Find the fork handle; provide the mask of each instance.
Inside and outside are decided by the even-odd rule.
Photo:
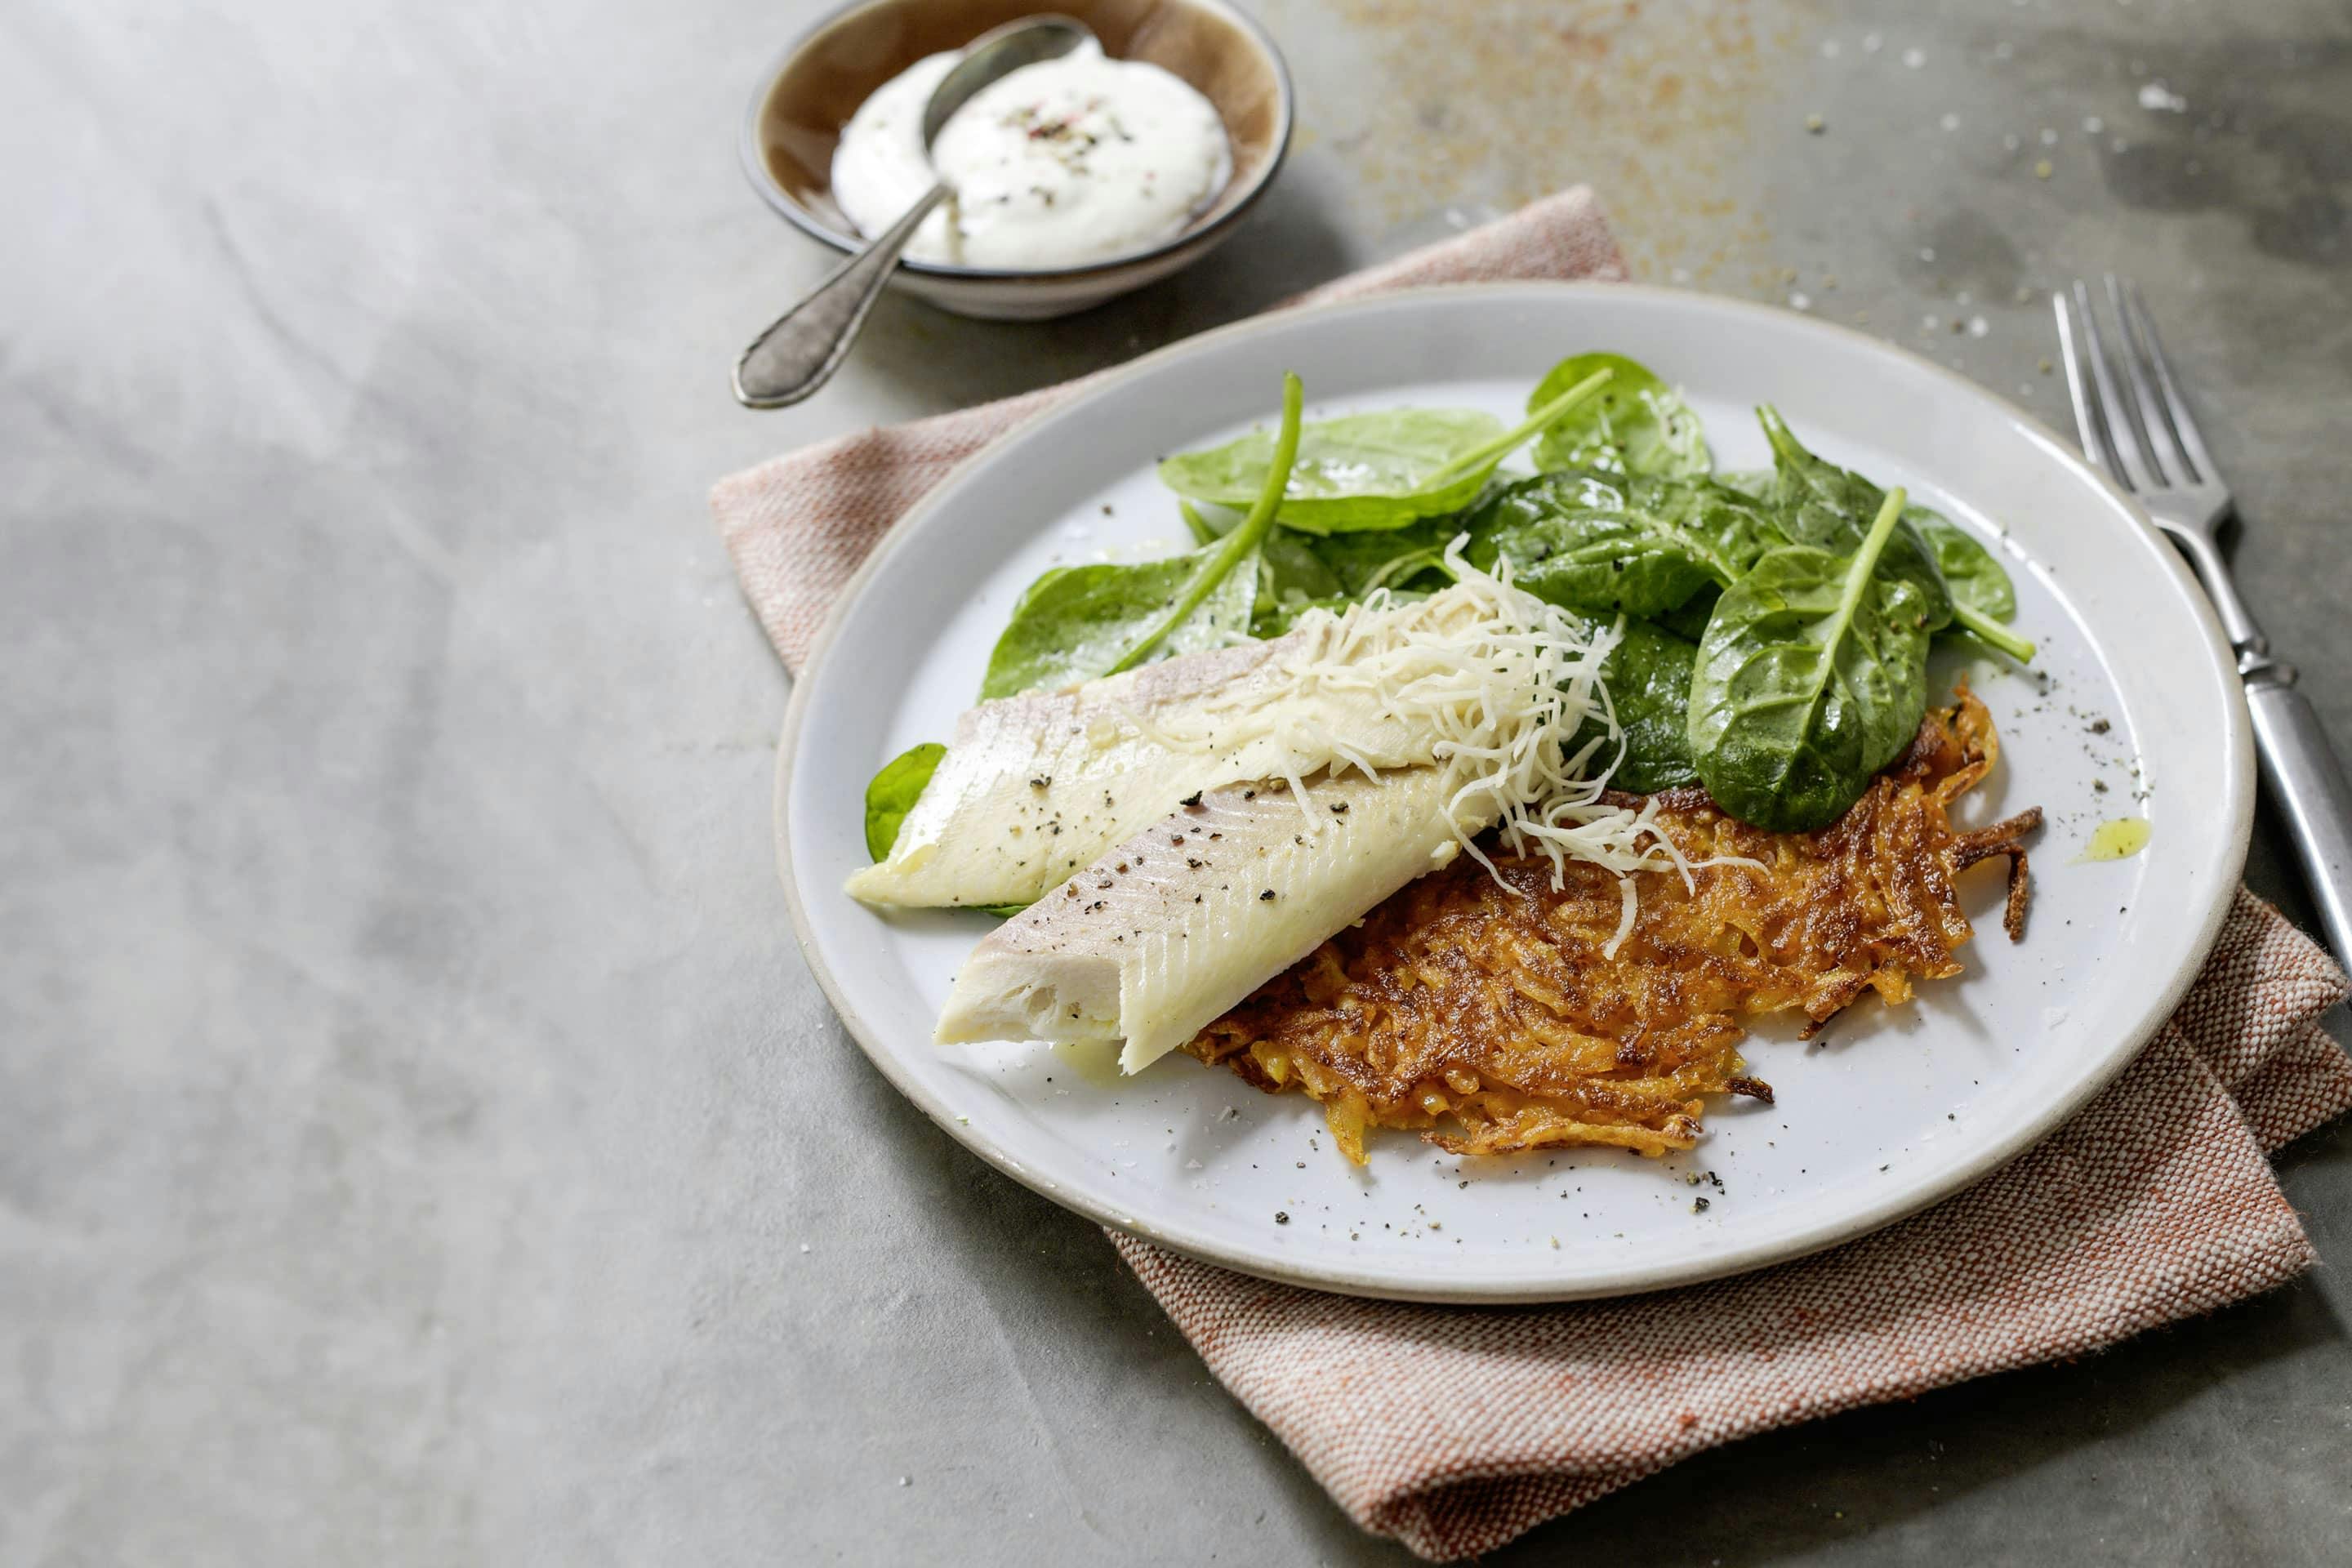
[[[2288,826],[2328,942],[2339,961],[2352,966],[2352,785],[2336,758],[2311,703],[2296,688],[2294,667],[2258,658],[2245,670],[2246,691],[2263,774]]]
[[[2267,638],[2236,592],[2229,567],[2214,541],[2200,531],[2159,521],[2159,527],[2189,559],[2214,609],[2227,638],[2244,668],[2246,660],[2265,658],[2270,651]]]

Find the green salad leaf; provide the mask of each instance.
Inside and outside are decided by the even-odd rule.
[[[1269,530],[1300,439],[1304,389],[1296,375],[1286,375],[1282,420],[1261,490],[1246,516],[1224,536],[1192,552],[1142,563],[1099,563],[1051,569],[1028,584],[993,649],[980,695],[983,701],[1044,687],[1061,686],[1130,668],[1159,652],[1181,653],[1216,646],[1248,634],[1258,596],[1259,549]]]
[[[1736,818],[1772,831],[1812,832],[1832,823],[1860,797],[1874,774],[1910,744],[1925,711],[1928,611],[1916,579],[1883,571],[1884,558],[1901,531],[1904,491],[1890,492],[1853,554],[1838,554],[1809,545],[1790,545],[1764,555],[1718,602],[1695,661],[1689,694],[1688,736],[1697,773],[1716,802]]]
[[[1276,525],[1269,529],[1260,545],[1255,599],[1250,627],[1251,634],[1261,638],[1280,635],[1308,605],[1324,602],[1348,603],[1344,584],[1317,552],[1319,539]],[[1225,536],[1241,520],[1228,511],[1208,518],[1189,501],[1180,500],[1179,509],[1195,540],[1205,544]],[[1336,537],[1378,539],[1391,535],[1370,534]]]
[[[865,795],[865,838],[870,858],[877,863],[887,858],[906,817],[917,803],[947,750],[941,743],[927,742],[912,747],[886,764],[870,782]]]
[[[1402,409],[1344,416],[1307,426],[1277,516],[1285,524],[1319,533],[1344,529],[1385,529],[1457,509],[1475,496],[1486,476],[1453,468],[1454,459],[1489,442],[1505,429],[1499,418],[1477,411]],[[1170,458],[1160,463],[1160,478],[1180,496],[1194,501],[1240,507],[1264,486],[1274,449],[1274,434],[1261,429],[1219,447]]]
[[[1696,644],[1703,637],[1721,593],[1719,588],[1711,586],[1703,590],[1680,607],[1655,617],[1656,624],[1683,639]]]
[[[1381,587],[1404,602],[1421,597],[1447,581],[1442,563],[1446,548],[1460,531],[1451,519],[1427,520],[1396,530],[1316,536],[1275,525],[1262,542],[1258,595],[1251,631],[1260,638],[1281,635],[1309,609],[1321,608],[1339,614]],[[1179,507],[1196,537],[1219,538],[1231,530],[1231,522],[1204,516],[1185,500]]]
[[[1342,610],[1381,587],[1400,595],[1409,587],[1442,588],[1447,579],[1442,565],[1446,548],[1463,530],[1453,518],[1425,520],[1393,530],[1314,535],[1276,525],[1261,544],[1262,567],[1253,634],[1262,637],[1286,631],[1309,607]],[[1195,537],[1221,538],[1233,525],[1218,518],[1205,517],[1187,500],[1179,506]]]
[[[979,697],[985,701],[1028,690],[1061,687],[1111,673],[1140,650],[1181,653],[1216,646],[1247,633],[1256,592],[1255,569],[1210,571],[1219,547],[1140,563],[1097,563],[1051,568],[1025,588],[992,653]]]
[[[1336,595],[1317,598],[1301,598],[1287,600],[1264,612],[1254,628],[1255,635],[1263,637],[1277,637],[1290,630],[1310,611],[1320,609],[1338,616],[1362,601],[1345,595]],[[1431,596],[1429,590],[1390,590],[1391,602],[1396,605],[1417,603]]]
[[[2014,617],[2016,605],[2013,584],[1999,562],[1970,534],[1929,509],[1914,506],[1906,509],[1906,515],[1929,544],[1955,605],[1970,605],[1999,621],[2007,622]]]
[[[1885,494],[1866,479],[1822,459],[1802,447],[1776,411],[1768,406],[1757,411],[1775,454],[1774,499],[1781,529],[1792,541],[1842,552],[1854,549]],[[1947,581],[1940,563],[1950,548],[1930,541],[1926,524],[1951,526],[1927,507],[1906,508],[1879,570],[1906,579],[1920,588],[1931,632],[1955,625],[2021,664],[2032,660],[2035,645],[2003,629],[2000,616],[1986,606],[1986,595],[1998,592],[1980,580],[1963,595]],[[1988,566],[2001,590],[2009,589],[2005,572],[1963,533],[1963,546],[1950,550],[1954,559],[1969,556],[1969,569],[1980,575]],[[2013,591],[2009,592],[2010,613],[2014,614]]]
[[[1425,520],[1400,529],[1370,532],[1335,534],[1312,540],[1311,550],[1337,582],[1339,593],[1351,600],[1360,600],[1377,589],[1402,590],[1426,571],[1443,574],[1442,563],[1447,546],[1463,530],[1454,518]]]
[[[1499,418],[1475,410],[1391,409],[1317,421],[1301,430],[1277,514],[1282,524],[1311,533],[1389,530],[1458,510],[1475,498],[1504,458],[1599,391],[1608,373],[1597,373],[1557,395],[1516,428],[1505,429]],[[1259,429],[1218,447],[1171,457],[1159,464],[1160,477],[1180,498],[1236,508],[1262,491],[1276,457],[1277,435]]]
[[[1613,787],[1638,794],[1652,794],[1697,780],[1688,733],[1688,701],[1697,645],[1652,622],[1629,621],[1621,641],[1605,658],[1601,673],[1621,731],[1623,751],[1609,781]],[[1590,742],[1601,742],[1593,754],[1593,765],[1605,765],[1614,754],[1598,717],[1588,719],[1567,746],[1570,756]]]
[[[1591,469],[1624,474],[1701,477],[1710,472],[1711,459],[1700,421],[1678,394],[1646,367],[1624,356],[1609,353],[1590,353],[1568,358],[1551,370],[1528,398],[1531,413],[1599,371],[1612,374],[1604,388],[1548,428],[1532,454],[1539,470]]]
[[[1500,486],[1467,515],[1468,561],[1484,572],[1507,562],[1517,584],[1544,600],[1589,615],[1657,616],[1676,609],[1706,588],[1728,586],[1765,552],[1784,542],[1769,513],[1750,499],[1707,480],[1559,471]]]
[[[1855,553],[1879,510],[1885,492],[1863,477],[1822,459],[1803,447],[1776,410],[1767,405],[1756,411],[1775,456],[1775,482],[1772,496],[1780,529],[1790,541],[1841,555]],[[1878,567],[1882,574],[1909,581],[1918,589],[1930,630],[1939,629],[1952,619],[1952,602],[1931,548],[1910,518],[1900,518]]]
[[[2002,565],[1975,536],[1930,510],[1914,507],[1907,511],[1931,546],[1958,611],[1970,608],[2004,625],[2014,618],[2017,607],[2013,584]]]
[[[1282,607],[1344,595],[1340,581],[1314,552],[1307,537],[1276,526],[1261,546],[1257,594],[1252,622],[1252,634],[1262,637],[1272,635],[1265,628],[1281,616]]]

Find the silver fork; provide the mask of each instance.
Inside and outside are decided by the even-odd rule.
[[[2104,281],[2116,325],[2115,345],[2109,346],[2084,281],[2053,297],[2067,378],[2084,456],[2136,497],[2190,562],[2232,647],[2245,689],[2263,776],[2289,828],[2330,943],[2339,959],[2352,964],[2352,790],[2309,701],[2297,690],[2295,668],[2272,658],[2267,639],[2239,597],[2218,544],[2219,530],[2233,510],[2232,497],[2206,448],[2135,284],[2108,273]],[[2128,382],[2128,396],[2116,376],[2118,364]]]

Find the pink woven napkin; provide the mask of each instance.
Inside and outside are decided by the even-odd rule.
[[[2216,948],[2179,1011],[2135,1064],[2065,1129],[1997,1175],[1924,1215],[1833,1252],[1712,1285],[1612,1301],[1537,1309],[1455,1309],[1375,1302],[1270,1284],[1196,1262],[1118,1232],[1112,1241],[1223,1383],[1275,1431],[1358,1523],[1434,1561],[1474,1554],[1697,1451],[1769,1428],[2099,1347],[2279,1285],[2313,1262],[2311,1247],[2269,1167],[2268,1152],[2352,1107],[2352,1062],[2317,1021],[2348,992],[2343,972],[2267,904],[2242,890]],[[887,526],[965,456],[1087,383],[1082,381],[793,453],[720,482],[712,501],[748,598],[789,667],[803,658],[835,596]],[[1532,278],[1622,278],[1623,266],[1595,199],[1581,187],[1307,297],[1325,300],[1433,282]]]

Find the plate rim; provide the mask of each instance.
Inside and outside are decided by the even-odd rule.
[[[836,596],[793,679],[776,752],[772,833],[797,949],[843,1026],[884,1079],[957,1142],[1003,1173],[1064,1208],[1199,1262],[1284,1285],[1362,1298],[1444,1304],[1533,1304],[1639,1295],[1756,1272],[1850,1244],[1954,1197],[2002,1170],[2056,1131],[2122,1074],[2171,1017],[2209,957],[2232,906],[2250,847],[2255,797],[2252,729],[2234,654],[2197,579],[2137,501],[2041,419],[1972,380],[1901,345],[1838,323],[1759,302],[1688,289],[1617,281],[1528,279],[1425,286],[1356,299],[1278,309],[1183,338],[1069,383],[1097,394],[1153,374],[1161,366],[1288,320],[1408,308],[1417,301],[1475,296],[1639,296],[1667,306],[1730,310],[1839,337],[1925,372],[1959,395],[1993,407],[2139,523],[2139,545],[2155,552],[2202,630],[2205,648],[2221,674],[2229,724],[2221,742],[2230,819],[2208,906],[2190,944],[2191,960],[2166,979],[2108,1058],[2075,1084],[1940,1178],[1859,1208],[1801,1238],[1717,1261],[1624,1268],[1577,1282],[1402,1285],[1383,1273],[1289,1266],[1284,1260],[1171,1236],[1142,1215],[1120,1210],[1044,1176],[900,1071],[820,956],[790,848],[791,777],[802,725],[842,625],[876,577],[980,463],[1070,410],[1070,401],[1057,398],[961,460],[889,527]]]

